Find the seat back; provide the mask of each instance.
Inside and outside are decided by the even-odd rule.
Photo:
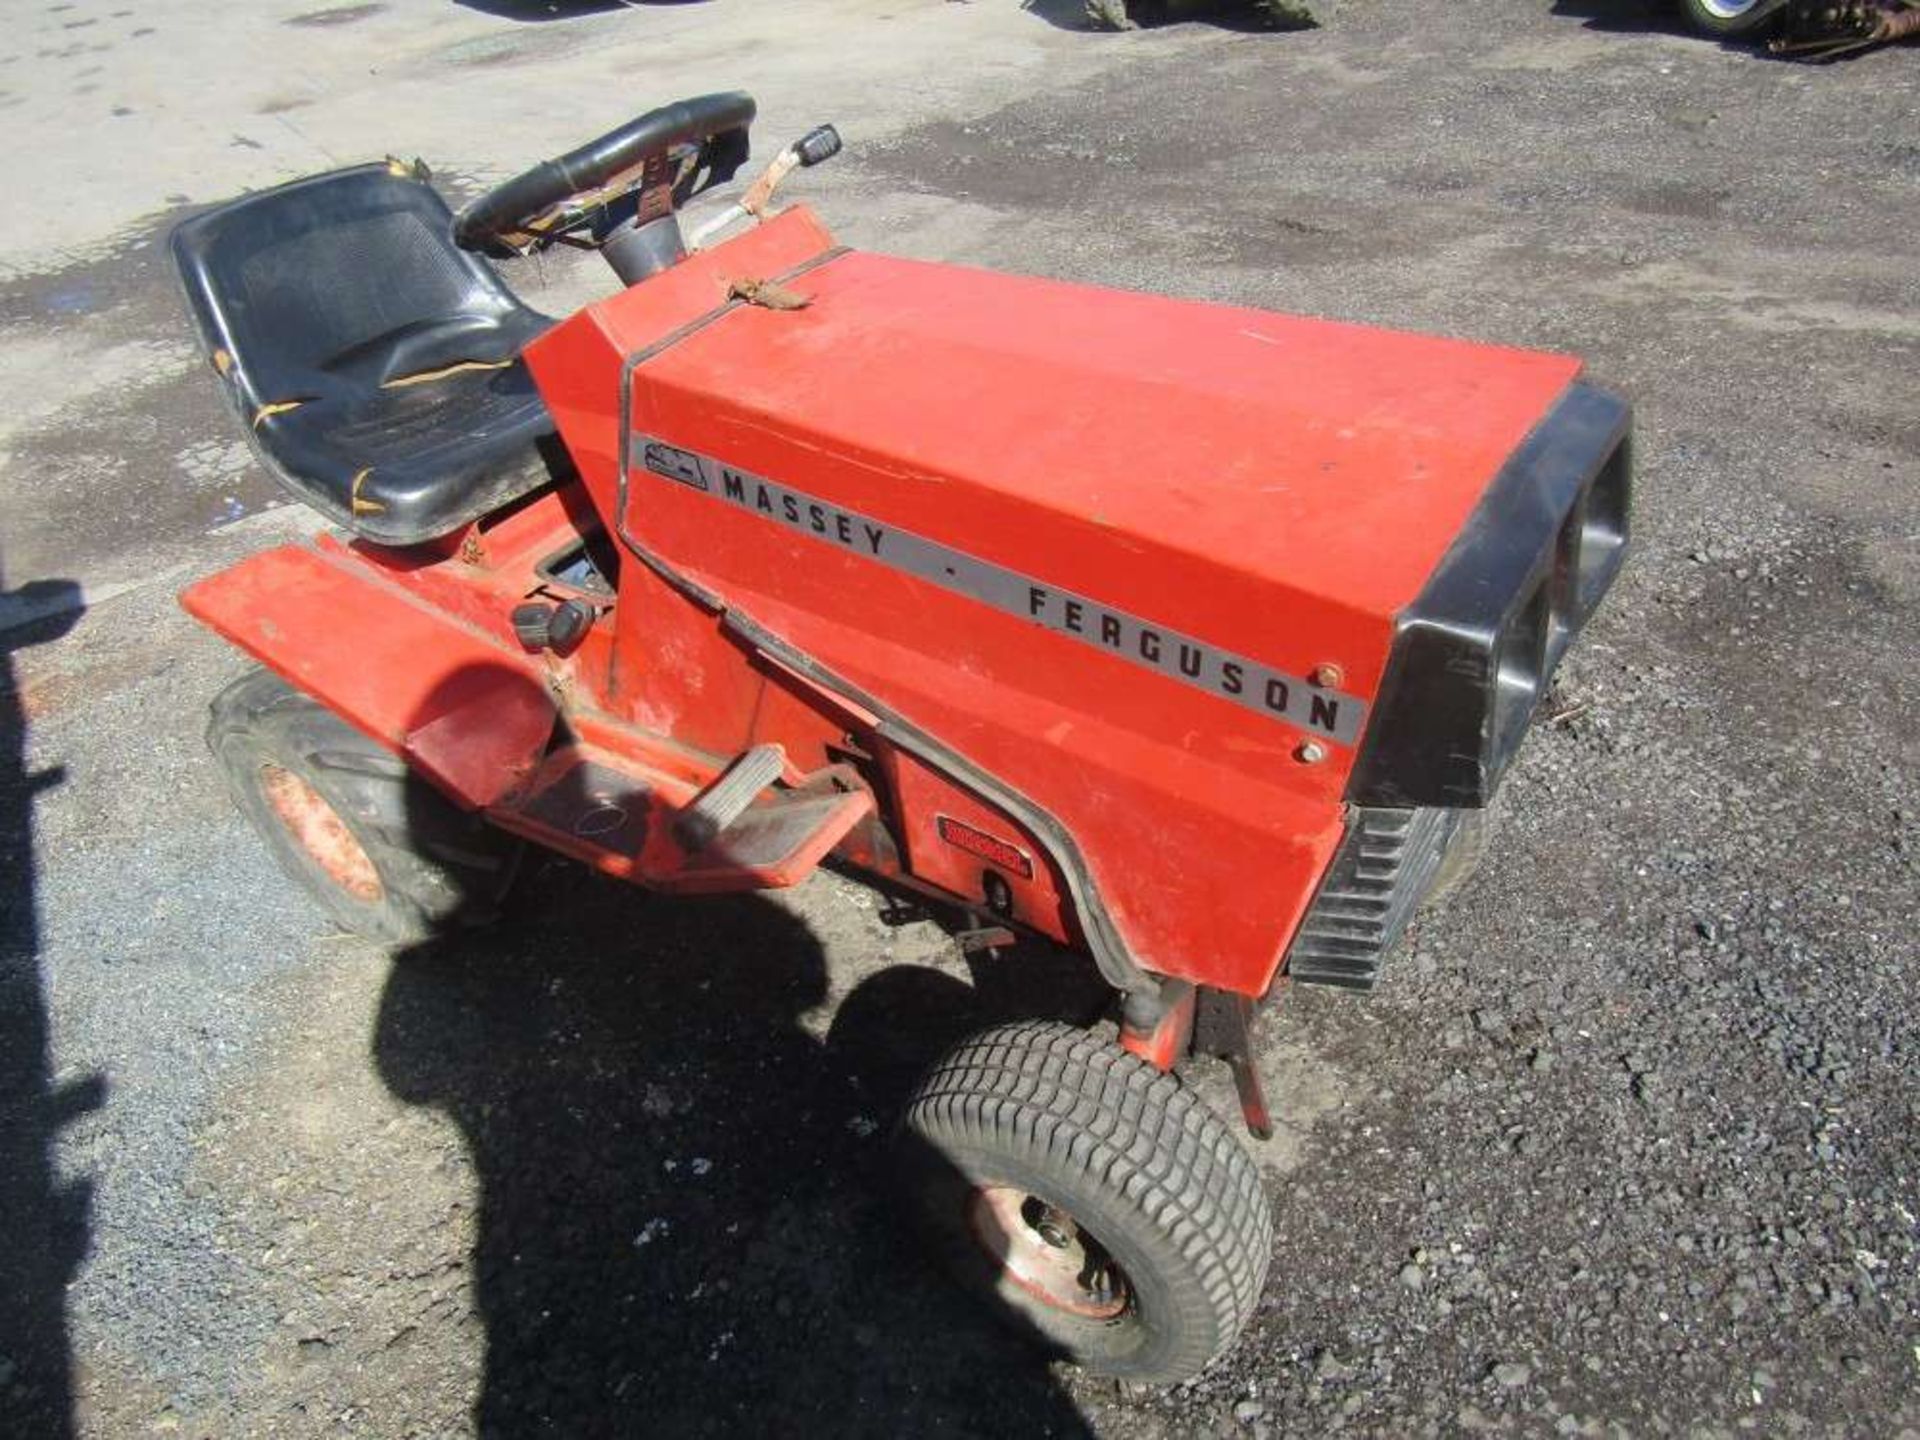
[[[453,245],[450,210],[431,187],[400,166],[374,164],[323,174],[242,198],[180,224],[171,241],[193,321],[258,456],[293,493],[343,526],[383,544],[415,544],[446,533],[554,478],[563,456],[553,442],[551,421],[518,354],[550,321],[521,304],[485,261]]]
[[[343,390],[361,391],[446,364],[507,360],[546,322],[519,302],[484,261],[452,244],[450,210],[431,186],[389,164],[371,164],[315,176],[240,199],[182,223],[171,241],[194,319],[216,365],[247,412]]]

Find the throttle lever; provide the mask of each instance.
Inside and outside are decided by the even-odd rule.
[[[795,167],[810,168],[839,154],[844,145],[835,125],[825,124],[815,128],[781,151],[747,190],[739,202],[724,209],[697,229],[688,243],[691,248],[699,248],[711,237],[747,216],[761,218],[776,189]]]

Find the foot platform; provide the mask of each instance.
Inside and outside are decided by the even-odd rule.
[[[775,787],[787,767],[783,750],[766,744],[743,753],[702,787],[679,774],[581,743],[553,752],[514,798],[488,809],[489,818],[506,829],[546,844],[615,876],[668,892],[707,893],[786,887],[804,879],[874,807],[871,794],[846,767],[828,766],[787,787]]]

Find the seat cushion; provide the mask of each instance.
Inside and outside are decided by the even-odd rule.
[[[356,533],[386,544],[412,544],[443,535],[553,478],[564,461],[550,418],[518,356],[522,347],[552,322],[520,303],[484,260],[453,246],[450,211],[434,190],[401,166],[367,165],[313,177],[237,200],[183,223],[173,234],[173,249],[196,326],[261,459],[297,496]]]

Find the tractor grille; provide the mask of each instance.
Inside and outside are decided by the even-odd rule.
[[[1401,935],[1432,884],[1464,812],[1440,807],[1403,808],[1353,807],[1343,841],[1289,950],[1287,968],[1294,980],[1368,991],[1375,984],[1384,956]]]

